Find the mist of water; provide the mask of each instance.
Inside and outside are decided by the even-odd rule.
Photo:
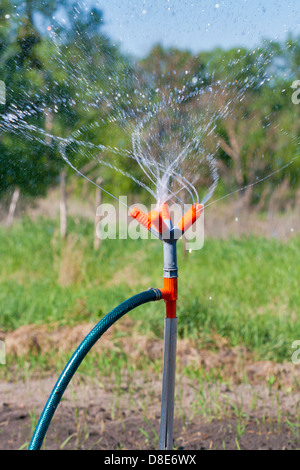
[[[257,50],[257,77],[245,79],[244,85],[237,84],[234,75],[225,84],[211,76],[210,84],[205,83],[204,77],[192,75],[187,69],[183,85],[179,88],[160,83],[148,74],[146,87],[145,77],[134,69],[125,75],[124,71],[103,68],[94,71],[97,83],[103,82],[103,86],[95,85],[85,77],[85,71],[81,65],[80,57],[73,67],[67,59],[67,52],[61,44],[60,38],[53,32],[52,41],[55,52],[53,56],[58,66],[65,72],[67,84],[75,80],[78,86],[78,100],[82,101],[87,115],[92,117],[85,126],[76,125],[67,136],[47,130],[31,123],[31,118],[38,113],[45,111],[46,105],[42,103],[39,109],[29,101],[23,109],[12,103],[9,110],[0,116],[0,124],[2,131],[20,135],[26,139],[58,150],[66,163],[75,171],[97,186],[97,177],[101,175],[102,168],[108,168],[131,180],[142,189],[148,191],[158,206],[169,200],[181,206],[188,202],[200,202],[207,207],[219,182],[217,154],[219,147],[218,139],[215,133],[217,121],[231,116],[236,106],[243,101],[249,87],[264,87],[273,77],[265,71],[271,61],[273,52]],[[121,130],[128,138],[126,142],[116,145],[101,144],[101,133],[103,129],[112,134]],[[55,115],[64,104],[64,98],[58,94],[53,95],[53,102],[46,106]],[[82,162],[93,162],[99,170],[96,177],[90,177],[82,172]],[[294,156],[289,162],[252,184],[258,184],[293,163],[298,157]],[[120,195],[106,190],[104,181],[102,189],[117,200]],[[247,186],[231,191],[228,195],[244,190]],[[96,136],[99,128],[99,136],[95,139],[89,136]]]

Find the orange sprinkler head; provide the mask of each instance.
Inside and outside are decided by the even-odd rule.
[[[167,203],[163,203],[159,210],[153,210],[147,216],[143,211],[136,207],[131,210],[130,215],[148,230],[153,232],[159,238],[168,241],[176,241],[186,231],[193,225],[200,216],[203,211],[203,205],[199,203],[195,203],[183,216],[176,226],[178,227],[173,227]]]
[[[203,211],[203,205],[199,203],[195,203],[186,213],[178,223],[178,227],[181,231],[183,233],[191,227],[196,221],[200,216]]]
[[[154,227],[157,232],[161,234],[167,230],[167,227],[162,217],[162,215],[161,211],[151,211],[148,216],[148,222],[149,220],[150,227]]]
[[[147,215],[137,207],[135,207],[130,211],[130,216],[135,219],[149,231],[152,227],[159,234],[161,234],[165,232],[168,228],[164,220],[161,210],[157,211],[157,210],[152,211]]]
[[[168,206],[167,203],[163,203],[161,207],[161,211],[162,219],[165,220],[171,220],[171,219]]]
[[[131,210],[130,215],[131,217],[135,219],[143,226],[148,230],[149,230],[150,226],[148,216],[142,211],[139,208],[135,207]]]

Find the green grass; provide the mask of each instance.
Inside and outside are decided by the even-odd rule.
[[[62,243],[57,233],[57,225],[54,221],[43,219],[34,222],[25,217],[9,230],[5,228],[0,228],[0,329],[12,330],[24,324],[43,323],[73,324],[84,321],[96,322],[106,313],[128,297],[151,286],[162,287],[162,244],[156,240],[104,240],[99,252],[93,251],[93,224],[82,221],[76,224],[71,219],[69,227],[71,238]],[[244,345],[261,359],[290,360],[292,342],[300,337],[300,317],[299,313],[300,297],[299,281],[300,277],[300,238],[295,238],[286,243],[271,239],[250,237],[241,239],[219,240],[206,240],[203,249],[183,257],[181,242],[178,247],[179,285],[178,318],[179,318],[179,335],[191,337],[204,346],[218,348],[218,338],[226,338],[231,346]],[[152,331],[161,336],[163,331],[164,303],[160,302],[141,307],[129,315],[138,322],[136,328],[144,332]]]

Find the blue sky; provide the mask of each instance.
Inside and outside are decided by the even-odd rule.
[[[154,44],[161,43],[166,46],[173,46],[190,50],[195,53],[218,46],[225,48],[241,46],[254,47],[259,44],[262,38],[273,39],[285,39],[289,31],[300,35],[300,0],[90,0],[89,3],[99,6],[104,13],[105,31],[113,41],[120,45],[124,52],[141,57],[146,54]]]

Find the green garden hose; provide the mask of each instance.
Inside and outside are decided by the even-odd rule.
[[[137,307],[148,302],[161,299],[161,292],[157,289],[152,288],[130,298],[122,303],[111,311],[101,319],[85,338],[75,351],[59,377],[48,399],[33,435],[28,450],[39,450],[42,444],[52,418],[59,403],[69,383],[82,361],[93,346],[109,327],[111,326],[125,314]]]

